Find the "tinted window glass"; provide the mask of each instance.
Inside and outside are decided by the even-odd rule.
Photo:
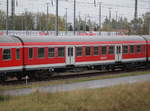
[[[123,46],[123,53],[128,53],[128,46]]]
[[[114,54],[114,46],[110,46],[109,49],[109,54]]]
[[[64,48],[58,48],[58,57],[64,57]]]
[[[53,48],[48,48],[48,57],[50,58],[55,56],[55,49]]]
[[[33,58],[33,48],[29,48],[29,52],[28,50],[29,54],[29,58]]]
[[[86,56],[90,56],[91,49],[89,48],[91,47],[86,47],[85,50],[85,54]]]
[[[16,59],[20,59],[20,49],[16,49]]]
[[[130,53],[134,53],[134,46],[132,46],[134,45],[130,46]]]
[[[98,47],[94,47],[94,55],[98,55]]]
[[[71,47],[69,48],[68,49],[68,56],[73,56],[73,48]]]
[[[76,56],[82,56],[82,47],[76,47]]]
[[[3,52],[3,58],[4,60],[8,60],[11,59],[11,49],[4,49]]]
[[[38,56],[39,58],[43,58],[44,56],[44,51],[45,53],[44,48],[38,48]]]
[[[106,55],[107,50],[106,46],[102,46],[102,55]]]
[[[136,52],[138,53],[141,52],[141,45],[138,45],[137,48]]]

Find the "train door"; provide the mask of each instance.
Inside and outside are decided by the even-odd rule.
[[[122,45],[116,45],[115,50],[115,60],[116,62],[120,62],[122,59]]]
[[[75,62],[75,47],[71,46],[69,46],[65,49],[67,49],[66,52],[66,64],[69,65],[73,65]]]

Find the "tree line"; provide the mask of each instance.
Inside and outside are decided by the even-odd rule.
[[[130,34],[142,34],[140,35],[148,34],[150,17],[149,18],[150,13],[146,13],[146,14],[139,18],[135,20],[128,21],[128,19],[126,18],[121,17],[117,20],[113,18],[111,19],[110,20],[107,16],[105,19],[103,23],[102,22],[102,27],[100,28],[96,21],[94,22],[89,19],[91,18],[86,19],[82,19],[80,16],[78,19],[76,17],[76,23],[75,30],[78,31],[118,31],[125,31],[125,33]],[[50,31],[54,31],[55,29],[55,24],[56,16],[52,14],[48,14],[48,16],[44,13],[33,13],[26,11],[25,12],[19,15],[15,15],[14,18],[14,22],[13,20],[14,25],[12,28],[12,25],[11,16],[8,17],[9,26],[9,30],[39,30],[44,31],[48,29]],[[66,22],[66,16],[62,17],[59,17],[59,30],[62,31],[68,30],[69,31],[73,31],[73,27],[72,23]],[[5,30],[6,28],[6,13],[0,10],[0,30]],[[48,23],[48,28],[47,26]]]
[[[147,13],[143,15],[143,16],[136,19],[134,19],[130,21],[129,22],[127,18],[120,17],[118,20],[114,19],[109,20],[107,17],[105,18],[102,29],[104,31],[124,31],[128,34],[130,35],[132,34],[141,35],[145,35],[149,34],[150,17],[150,15],[149,17],[150,13]]]

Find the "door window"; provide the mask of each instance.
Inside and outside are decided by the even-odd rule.
[[[68,48],[68,56],[73,56],[73,48],[71,47],[72,48]]]

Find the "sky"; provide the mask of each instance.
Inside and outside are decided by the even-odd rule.
[[[96,6],[92,3],[94,3],[94,0],[76,0],[77,4],[76,16],[79,17],[79,14],[82,19],[90,19],[98,23],[99,19],[99,9],[98,5],[100,1],[102,4],[102,22],[109,14],[109,7],[111,10],[111,17],[113,18],[125,17],[129,19],[127,20],[132,20],[134,17],[134,10],[135,0],[96,0]],[[46,13],[46,3],[50,3],[49,6],[49,13],[51,13],[55,14],[55,8],[56,10],[55,4],[56,6],[55,1],[57,0],[53,0],[53,5],[51,4],[51,0],[17,0],[17,5],[15,11],[15,12],[17,15],[22,13],[26,11],[25,10],[36,13],[37,12],[42,12]],[[73,12],[74,0],[59,0],[59,16],[63,17],[65,15],[66,9],[67,7],[68,16],[68,20],[69,22],[73,22]],[[138,0],[138,17],[140,17],[146,12],[150,11],[150,0]],[[6,0],[0,0],[0,9],[6,11]],[[11,0],[8,1],[11,2]],[[11,7],[10,8],[11,10]],[[117,14],[117,17],[116,16]]]

